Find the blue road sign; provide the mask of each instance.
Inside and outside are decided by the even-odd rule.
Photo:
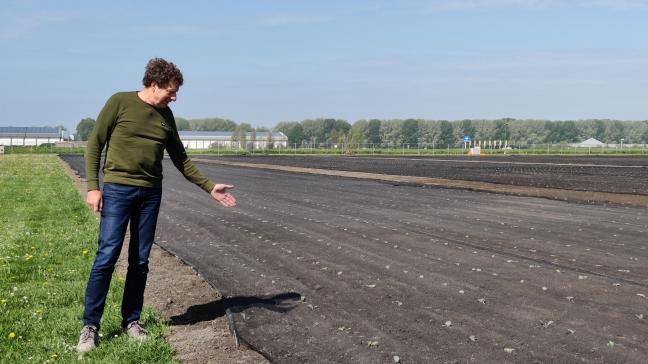
[[[466,143],[467,142],[471,140],[470,136],[467,136],[467,135],[463,137],[463,139]]]

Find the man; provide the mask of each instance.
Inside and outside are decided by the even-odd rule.
[[[161,198],[162,162],[165,148],[175,166],[185,177],[208,193],[224,207],[234,207],[237,200],[227,191],[234,186],[226,184],[215,184],[199,171],[187,156],[178,134],[172,112],[168,104],[176,100],[179,87],[183,84],[183,76],[175,65],[160,58],[154,58],[148,62],[143,80],[144,87],[141,91],[115,93],[107,102],[100,113],[88,143],[85,156],[88,193],[86,202],[91,209],[101,213],[98,251],[87,283],[83,321],[84,325],[77,348],[82,353],[92,350],[98,343],[98,333],[113,270],[121,250],[127,226],[130,222],[130,236],[127,273],[121,310],[123,330],[133,339],[143,342],[147,337],[147,332],[139,322],[148,270],[148,258],[153,241]],[[105,146],[106,152],[103,169],[104,175],[103,193],[99,186],[98,173],[102,152]]]

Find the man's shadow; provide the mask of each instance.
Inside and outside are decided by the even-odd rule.
[[[239,296],[224,298],[204,304],[196,305],[189,307],[185,313],[181,315],[172,316],[169,323],[174,326],[189,325],[204,321],[208,321],[224,316],[226,312],[235,313],[239,313],[251,307],[258,307],[267,309],[276,312],[285,313],[295,308],[301,299],[301,294],[293,292],[288,292],[270,296]]]

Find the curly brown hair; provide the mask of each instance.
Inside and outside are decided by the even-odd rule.
[[[165,87],[172,83],[178,87],[183,84],[183,77],[181,72],[176,65],[161,58],[152,58],[149,62],[148,62],[142,82],[145,87],[149,87],[154,83],[161,87]]]

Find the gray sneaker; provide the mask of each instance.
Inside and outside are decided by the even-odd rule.
[[[148,339],[148,332],[144,329],[138,321],[132,321],[126,326],[125,331],[129,337],[137,341],[142,342]]]
[[[77,347],[77,352],[81,353],[85,353],[90,351],[95,348],[98,344],[99,339],[97,326],[89,325],[85,325],[82,330],[79,341]]]

